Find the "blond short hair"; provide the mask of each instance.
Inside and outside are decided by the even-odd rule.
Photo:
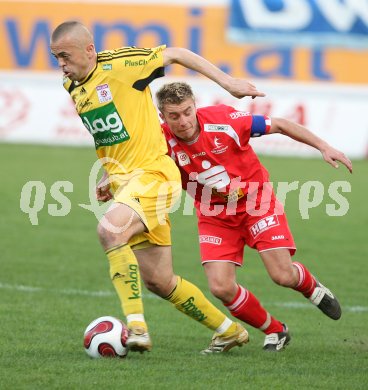
[[[164,106],[166,104],[180,104],[184,101],[189,98],[195,100],[193,92],[189,84],[182,82],[174,82],[163,85],[156,93],[157,104],[160,111],[163,112]]]

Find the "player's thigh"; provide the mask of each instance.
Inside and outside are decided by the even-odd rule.
[[[100,220],[98,226],[98,232],[100,239],[104,242],[111,242],[117,239],[117,242],[124,241],[128,241],[131,237],[143,232],[145,227],[137,213],[131,208],[124,204],[117,203],[113,203],[104,215]]]
[[[114,201],[127,205],[133,209],[140,217],[146,227],[146,231],[151,231],[161,224],[165,224],[167,214],[170,210],[177,199],[181,192],[181,188],[176,180],[168,180],[172,175],[165,175],[159,171],[142,171],[132,177],[128,182],[124,181],[122,185],[115,190],[114,197]]]
[[[204,264],[215,261],[222,262],[230,262],[241,266],[243,262],[243,252],[245,243],[239,230],[230,228],[221,224],[220,221],[212,217],[205,217],[201,216],[198,220],[198,224],[200,251],[202,264]]]
[[[171,246],[171,225],[168,214],[164,220],[165,223],[157,225],[156,227],[148,232],[144,232],[136,235],[129,240],[129,244],[133,250],[143,249],[153,245],[162,246]]]

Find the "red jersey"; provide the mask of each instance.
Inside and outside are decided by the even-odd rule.
[[[223,105],[219,105],[197,109],[197,118],[200,128],[200,133],[197,139],[189,143],[178,139],[170,130],[166,124],[162,125],[169,149],[169,153],[180,169],[183,187],[195,200],[195,205],[198,210],[201,205],[229,205],[231,201],[236,201],[236,211],[245,211],[247,195],[256,194],[255,198],[258,206],[264,193],[268,196],[273,196],[272,190],[263,184],[269,182],[269,176],[267,171],[260,162],[257,156],[249,144],[250,137],[264,135],[270,130],[271,120],[267,116],[253,115],[245,112],[239,111],[232,107]]]

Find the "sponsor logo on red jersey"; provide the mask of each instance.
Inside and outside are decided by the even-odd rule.
[[[192,158],[195,159],[197,157],[205,156],[207,154],[205,153],[207,152],[203,151],[198,153],[192,154]]]
[[[220,139],[219,137],[215,136],[213,142],[214,142],[215,148],[211,150],[211,153],[218,154],[224,153],[228,148],[228,146],[223,144]]]
[[[219,190],[226,188],[227,185],[230,184],[230,178],[224,166],[220,165],[215,166],[211,167],[211,163],[205,159],[202,163],[202,168],[206,169],[206,170],[198,174],[195,179],[201,184],[205,186]]]
[[[251,113],[250,112],[236,111],[237,112],[233,112],[229,114],[231,119],[237,119],[241,117],[247,116],[251,116]]]
[[[177,156],[178,162],[180,166],[185,166],[190,164],[190,159],[188,155],[184,152],[183,151],[179,151],[178,153],[177,151]]]

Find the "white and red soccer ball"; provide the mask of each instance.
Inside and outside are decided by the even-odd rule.
[[[104,316],[96,319],[89,324],[86,329],[84,335],[84,347],[87,354],[92,358],[109,357],[118,357],[123,358],[127,355],[128,351],[126,344],[128,336],[128,327],[120,320],[111,316]]]

